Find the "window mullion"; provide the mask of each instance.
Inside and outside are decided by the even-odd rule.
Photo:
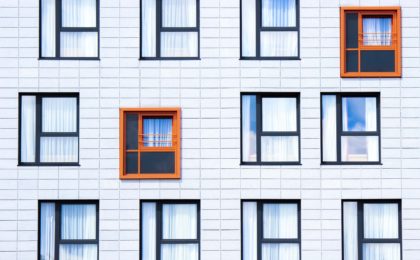
[[[337,150],[336,156],[337,156],[336,160],[337,162],[341,162],[341,148],[342,122],[342,99],[341,95],[336,95],[336,128],[337,134],[336,139],[337,137],[336,147],[337,145],[336,152]]]
[[[256,95],[256,131],[257,131],[256,135],[257,139],[256,141],[257,149],[256,147],[257,157],[257,162],[261,162],[261,146],[262,126],[262,99],[260,95]],[[260,0],[256,0],[258,1]]]
[[[156,0],[156,58],[160,58],[161,57],[160,42],[162,27],[162,0]]]
[[[262,260],[262,250],[263,232],[263,203],[258,201],[257,204],[257,258],[258,260]]]
[[[61,204],[60,202],[56,202],[55,205],[55,215],[56,213],[55,220],[55,235],[56,233],[55,240],[55,250],[54,259],[57,260],[59,259],[59,248],[61,237]]]
[[[35,124],[36,132],[36,138],[35,143],[36,141],[35,148],[36,146],[35,157],[35,163],[40,163],[40,144],[41,140],[42,118],[41,119],[42,113],[42,98],[40,95],[36,95],[36,126]]]
[[[60,35],[62,24],[61,25],[62,18],[61,20],[62,14],[61,8],[62,4],[62,0],[56,0],[56,39],[56,46],[55,44],[56,50],[55,57],[61,57],[60,50]]]
[[[260,57],[260,42],[261,24],[261,11],[262,13],[261,4],[261,0],[256,0],[256,57]]]
[[[362,252],[363,246],[364,233],[363,218],[363,203],[361,202],[357,202],[358,213],[357,215],[358,223],[357,221],[358,227],[358,259],[362,260],[363,258],[363,250]]]
[[[161,252],[162,234],[162,203],[160,202],[156,202],[156,211],[157,209],[156,216],[156,241],[156,260],[160,260],[161,258]]]

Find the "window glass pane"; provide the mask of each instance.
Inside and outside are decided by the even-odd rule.
[[[198,244],[162,244],[161,247],[161,260],[181,260],[179,259],[186,260],[198,260]]]
[[[143,118],[143,138],[144,146],[149,147],[168,147],[172,146],[172,118]]]
[[[55,225],[56,221],[55,216],[55,203],[41,203],[40,227],[40,259],[51,260],[55,259]]]
[[[383,46],[387,46],[392,45],[392,17],[363,17],[363,45]]]
[[[298,213],[297,204],[267,204],[269,203],[263,205],[263,234],[264,238],[283,238],[281,239],[290,238],[298,238]]]
[[[266,260],[267,259],[276,259],[299,260],[299,244],[288,244],[284,243],[280,244],[268,243],[263,243],[262,246],[262,259]]]
[[[250,95],[243,95],[242,98],[242,157],[243,161],[250,162],[254,162],[257,160],[256,143],[256,96]]]
[[[138,165],[138,153],[136,152],[127,152],[126,155],[125,169],[127,174],[134,173],[138,173],[139,170]]]
[[[260,34],[261,38],[260,40],[261,56],[266,57],[298,57],[298,33],[295,31],[288,31],[274,32],[262,31]]]
[[[77,98],[42,98],[42,132],[77,132]]]
[[[163,204],[162,209],[162,233],[163,239],[197,239],[197,204]]]
[[[60,42],[60,53],[62,57],[98,57],[98,32],[61,32],[60,37],[61,37]]]
[[[198,57],[198,32],[161,32],[161,57]]]
[[[156,57],[156,0],[141,0],[141,17],[142,21],[141,26],[142,24],[141,33],[141,45],[142,51],[141,53],[142,57]]]
[[[125,124],[126,130],[125,128],[126,136],[126,143],[125,145],[127,150],[131,150],[131,149],[135,150],[138,149],[138,114],[127,114],[126,117],[126,126]]]
[[[398,204],[394,203],[364,203],[364,238],[376,239],[399,238],[399,213]]]
[[[363,259],[370,260],[400,260],[400,244],[394,243],[385,243],[381,244],[377,243],[367,243],[363,244]]]
[[[296,98],[262,98],[262,117],[263,131],[297,131],[297,111]]]
[[[377,121],[376,98],[374,97],[347,97],[342,99],[342,111],[343,131],[377,131]]]
[[[141,253],[142,255],[141,260],[156,260],[156,203],[142,203],[141,213],[142,215],[141,223],[142,223],[141,229],[142,235],[142,246]]]
[[[21,149],[20,153],[22,162],[35,162],[36,136],[36,96],[25,96],[27,95],[21,97],[21,118],[20,120],[21,124],[20,129],[21,127],[21,142],[20,149]]]
[[[62,0],[62,27],[96,27],[96,0]]]
[[[366,161],[379,162],[379,144],[378,140],[379,140],[378,136],[341,136],[341,161]]]
[[[323,156],[322,158],[324,162],[333,162],[337,161],[337,130],[336,113],[337,109],[336,108],[336,95],[323,95],[322,98],[322,150]]]
[[[162,27],[196,27],[196,0],[162,0]]]
[[[69,204],[67,205],[62,205],[61,210],[61,238],[64,239],[96,239],[96,205],[90,204]]]
[[[241,15],[241,36],[242,56],[247,57],[256,57],[256,0],[242,0]]]
[[[242,232],[243,250],[243,260],[257,260],[257,202],[243,202],[243,209],[242,214],[243,212],[242,220],[243,218],[242,226],[243,234]]]
[[[299,161],[299,155],[298,144],[299,140],[297,136],[262,136],[261,139],[261,160],[264,162],[287,162],[289,161],[294,162]]]
[[[55,54],[56,48],[55,44],[56,42],[56,12],[55,8],[56,8],[55,4],[56,0],[41,0],[41,51],[42,49],[41,57],[56,57],[56,52]]]
[[[78,137],[41,137],[40,158],[40,162],[78,162]]]
[[[262,0],[262,26],[267,27],[292,27],[296,26],[296,0]]]
[[[343,235],[344,245],[343,254],[344,260],[358,260],[358,206],[357,202],[344,202],[343,205]]]
[[[97,260],[97,245],[95,244],[61,244],[60,247],[59,259],[61,260],[65,259],[66,260]]]

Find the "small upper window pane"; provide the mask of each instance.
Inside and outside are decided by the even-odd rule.
[[[369,98],[361,97],[348,97],[343,99],[342,109],[343,125],[343,131],[377,131],[377,120],[376,101],[376,97],[367,97]]]
[[[387,46],[392,45],[392,17],[363,17],[363,45],[380,46]]]
[[[42,98],[42,132],[77,132],[77,98],[61,98],[55,97],[53,98]]]
[[[196,0],[162,0],[162,27],[196,27]]]
[[[298,213],[297,204],[285,204],[271,203],[267,203],[263,205],[263,237],[269,239],[273,238],[277,239],[298,238]]]
[[[393,238],[397,239],[399,236],[399,211],[397,203],[364,203],[364,238],[373,239],[386,239]]]
[[[263,131],[296,131],[297,127],[297,116],[296,112],[297,108],[296,102],[296,98],[262,98],[262,113]]]
[[[162,235],[163,239],[197,239],[197,204],[163,204],[162,209]]]
[[[296,27],[296,0],[262,0],[262,27]]]
[[[145,118],[143,121],[143,138],[144,146],[149,147],[172,147],[172,118]]]
[[[92,204],[66,204],[62,205],[61,222],[61,239],[67,239],[71,240],[75,239],[77,240],[86,239],[96,239],[96,205]]]
[[[62,0],[62,27],[96,27],[96,0]]]

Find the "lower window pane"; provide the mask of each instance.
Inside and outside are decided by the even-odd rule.
[[[129,174],[133,173],[137,174],[139,170],[138,169],[138,153],[136,152],[127,152],[126,155],[126,161],[125,165],[126,165],[125,169],[127,174]]]
[[[261,32],[261,39],[260,41],[261,45],[260,49],[261,53],[261,56],[266,57],[298,57],[298,33],[295,31],[284,31],[282,32]]]
[[[299,245],[297,244],[281,244],[267,243],[263,243],[262,246],[262,258],[263,260],[280,259],[295,260],[299,260]]]
[[[98,32],[61,32],[60,37],[60,53],[61,57],[98,57]]]
[[[198,244],[163,244],[161,247],[161,260],[181,260],[179,259],[186,260],[198,260]]]
[[[261,139],[261,161],[266,162],[295,162],[299,161],[299,157],[298,144],[299,141],[297,136],[263,136]]]
[[[344,162],[360,161],[371,162],[379,162],[379,140],[377,136],[342,136],[341,139],[341,160]]]
[[[86,245],[68,244],[61,244],[60,247],[59,259],[62,260],[97,260],[97,245],[91,244]]]
[[[78,137],[41,137],[40,158],[40,162],[78,162]]]
[[[381,244],[377,243],[365,243],[363,246],[363,260],[399,260],[400,258],[400,244],[396,243],[385,243]]]
[[[198,57],[198,32],[161,32],[161,57]]]

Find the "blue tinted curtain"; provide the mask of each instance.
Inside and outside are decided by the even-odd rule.
[[[392,41],[392,18],[378,17],[371,17],[367,18],[363,18],[363,45],[378,45],[382,46],[391,45]]]
[[[172,119],[166,118],[147,118],[143,120],[143,138],[144,146],[149,147],[168,147],[172,146]]]

